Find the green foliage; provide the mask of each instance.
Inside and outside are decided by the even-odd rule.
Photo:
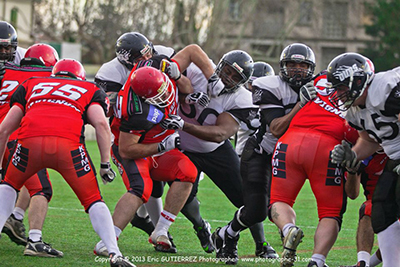
[[[400,41],[400,23],[398,23],[398,17],[400,13],[400,0],[393,0],[389,1],[385,0],[377,0],[368,5],[367,6],[372,16],[372,24],[366,26],[366,33],[377,39],[377,42],[370,42],[364,52],[364,54],[370,58],[375,64],[376,71],[381,71],[393,68],[399,65],[400,53],[399,45]]]
[[[62,177],[50,169],[50,175],[55,195],[49,205],[49,209],[43,231],[43,238],[45,242],[49,242],[56,248],[64,252],[64,258],[43,258],[23,256],[24,247],[12,243],[4,233],[0,241],[0,252],[1,266],[11,267],[20,266],[28,267],[41,266],[109,266],[107,259],[94,256],[92,250],[99,239],[93,230],[88,216],[84,211],[77,198]],[[145,233],[138,229],[127,226],[120,238],[118,243],[122,253],[134,261],[137,266],[215,266],[215,253],[209,255],[203,251],[191,225],[180,213],[170,230],[178,249],[178,254],[167,254],[157,253],[147,241],[148,237]],[[328,256],[327,264],[331,266],[350,265],[356,262],[356,254],[355,238],[358,219],[358,210],[363,200],[362,193],[356,201],[350,201],[344,219],[341,231],[335,245]],[[216,186],[207,177],[200,182],[198,197],[201,203],[201,212],[203,217],[210,222],[213,230],[226,224],[231,220],[236,209]],[[297,224],[305,231],[305,236],[298,249],[299,262],[294,266],[306,266],[313,249],[313,237],[318,221],[315,199],[307,182],[299,195],[294,207],[298,217]],[[250,233],[246,230],[242,232],[239,242],[239,251],[240,260],[238,266],[267,266],[278,267],[279,263],[266,262],[254,257],[255,246]],[[126,191],[119,175],[113,183],[105,185],[99,183],[103,198],[112,212],[121,195]],[[264,223],[266,239],[280,254],[282,250],[280,237],[275,225],[266,219]],[[99,166],[100,158],[95,141],[88,141],[88,149],[95,165]],[[27,215],[24,222],[29,231]]]

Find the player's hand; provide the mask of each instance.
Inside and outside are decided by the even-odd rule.
[[[160,124],[162,128],[170,130],[182,130],[184,126],[184,121],[180,116],[176,115],[170,115],[169,117],[163,120]]]
[[[300,107],[302,107],[310,101],[316,98],[317,94],[313,81],[311,81],[301,87],[299,92],[300,100]]]
[[[185,103],[191,105],[195,104],[199,104],[200,106],[207,107],[210,101],[209,97],[204,93],[202,92],[195,92],[197,93],[192,93],[187,95],[185,98]]]
[[[169,60],[162,59],[161,66],[161,71],[162,71],[168,75],[171,79],[177,80],[181,77],[181,73],[178,64],[172,61],[167,61]]]
[[[336,145],[332,151],[332,157],[331,162],[335,164],[340,164],[348,169],[353,170],[358,170],[359,167],[361,163],[357,158],[356,152],[352,150],[349,144],[349,143],[344,140],[342,140],[342,144],[340,144]]]
[[[208,80],[207,91],[208,96],[212,97],[216,97],[222,92],[225,87],[225,86],[219,77],[214,73]]]
[[[112,168],[110,162],[105,162],[107,163],[101,163],[100,168],[100,172],[101,178],[103,182],[103,184],[106,184],[115,180],[116,174]]]
[[[172,134],[163,139],[158,145],[158,152],[166,152],[171,150],[175,148],[179,148],[180,144],[180,138],[178,132],[176,132]]]

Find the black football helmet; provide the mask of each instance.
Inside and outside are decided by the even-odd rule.
[[[9,52],[1,53],[0,54],[0,62],[13,61],[15,58],[15,56],[18,44],[17,34],[16,31],[13,26],[9,23],[4,21],[0,21],[0,46],[2,46],[6,47],[11,46],[11,50]]]
[[[371,60],[357,53],[344,53],[334,58],[328,65],[327,72],[328,86],[334,89],[335,91],[329,98],[330,102],[337,108],[344,111],[349,109],[354,102],[361,96],[366,88],[372,81],[374,77],[374,66]]]
[[[310,81],[313,76],[315,68],[315,57],[314,53],[311,48],[304,44],[300,43],[294,43],[287,46],[282,52],[280,58],[280,71],[279,76],[285,81],[294,89],[299,89],[303,85]],[[304,75],[303,69],[295,68],[288,68],[287,65],[288,62],[305,63],[309,66],[307,71]]]
[[[257,78],[265,76],[274,76],[275,74],[274,70],[271,65],[265,62],[260,61],[254,63],[254,70],[252,75],[250,78],[249,83],[251,83]]]
[[[249,54],[244,51],[240,50],[234,50],[225,54],[221,59],[216,68],[215,73],[221,79],[225,86],[224,92],[229,93],[235,92],[240,86],[245,84],[249,80],[253,73],[254,67],[254,63],[252,58]],[[234,75],[232,75],[231,70],[227,69],[230,67],[241,77],[239,79],[235,79]]]
[[[119,61],[129,69],[131,70],[136,62],[136,60],[148,53],[151,53],[151,56],[154,52],[154,48],[152,43],[143,35],[137,32],[129,32],[120,36],[117,41],[115,47],[117,57]]]

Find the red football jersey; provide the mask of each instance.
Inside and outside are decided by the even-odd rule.
[[[334,107],[329,100],[330,91],[326,87],[327,78],[326,74],[318,76],[313,82],[317,89],[317,97],[305,105],[294,117],[291,122],[289,129],[296,127],[299,128],[310,128],[324,133],[337,139],[339,144],[344,138],[345,132],[348,130],[345,124],[344,116],[343,112]]]
[[[84,125],[87,121],[87,109],[92,104],[97,104],[101,105],[107,114],[108,104],[107,97],[104,91],[98,88],[94,83],[75,79],[56,77],[41,78],[39,77],[34,77],[27,80],[21,84],[13,95],[11,101],[11,106],[16,105],[20,106],[24,110],[25,114],[22,120],[18,135],[19,139],[30,137],[43,136],[54,136],[66,138],[83,143]]]
[[[136,95],[131,88],[129,82],[126,82],[121,90],[119,91],[116,104],[114,107],[114,118],[111,125],[111,129],[114,136],[114,144],[118,145],[120,131],[126,132],[140,136],[139,143],[159,143],[166,137],[174,132],[174,130],[164,130],[159,124],[164,118],[169,116],[169,114],[177,114],[178,102],[178,92],[176,86],[175,81],[171,79],[172,85],[174,87],[175,97],[174,101],[167,108],[161,108],[147,103],[141,98]],[[127,81],[130,81],[133,73],[137,68],[150,65],[158,69],[162,58],[168,58],[165,56],[155,56],[147,61],[142,61],[135,65],[128,77]]]
[[[20,84],[29,78],[39,76],[43,77],[47,77],[51,75],[52,67],[27,66],[22,67],[11,63],[5,63],[6,70],[2,82],[0,92],[0,123],[3,121],[10,108],[10,102],[12,94],[14,93]],[[15,131],[10,137],[10,141],[16,139],[17,133],[19,131]]]

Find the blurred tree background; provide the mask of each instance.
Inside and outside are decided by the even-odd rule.
[[[400,25],[398,18],[400,11],[400,0],[363,0],[344,2],[329,0],[318,1],[314,0],[150,0],[34,0],[35,15],[33,32],[35,41],[74,42],[82,44],[82,61],[87,64],[101,64],[115,57],[114,45],[118,37],[125,32],[136,31],[146,35],[153,43],[172,47],[177,50],[191,43],[198,43],[215,62],[226,52],[232,49],[243,49],[250,53],[255,60],[263,60],[277,65],[280,52],[288,42],[301,40],[311,46],[317,54],[326,56],[317,58],[322,69],[326,66],[327,60],[347,47],[358,38],[353,32],[366,32],[365,49],[354,51],[363,53],[374,61],[377,71],[384,70],[397,66],[399,61]],[[348,20],[342,16],[340,7],[344,4],[348,5]],[[336,37],[328,34],[326,29],[345,32],[343,36]],[[337,48],[327,54],[324,48],[327,44]],[[365,8],[368,18],[355,12]],[[327,25],[325,21],[330,15],[332,25]],[[252,41],[251,45],[246,45],[243,39]],[[339,42],[345,46],[339,49]]]
[[[372,24],[366,26],[366,33],[377,38],[377,42],[369,42],[364,52],[365,55],[371,58],[374,63],[377,70],[387,70],[399,66],[400,52],[399,46],[400,42],[400,25],[399,21],[400,7],[400,0],[393,0],[389,1],[385,0],[377,0],[375,3],[367,5],[372,15]]]

